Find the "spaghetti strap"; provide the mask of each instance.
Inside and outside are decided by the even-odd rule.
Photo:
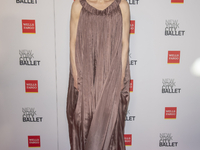
[[[85,0],[79,0],[82,6],[84,6]]]

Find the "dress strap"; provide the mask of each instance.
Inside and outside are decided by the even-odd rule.
[[[86,0],[79,0],[82,6],[84,6]]]
[[[121,1],[122,0],[116,0],[119,5]]]

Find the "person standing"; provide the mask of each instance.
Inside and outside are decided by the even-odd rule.
[[[130,94],[129,90],[131,75],[130,77],[129,55],[128,57],[129,49],[130,13],[129,5],[126,0],[75,0],[72,5],[71,9],[70,30],[70,62],[69,79],[66,110],[69,130],[69,135],[71,150],[126,150],[124,139],[125,118],[130,98]]]

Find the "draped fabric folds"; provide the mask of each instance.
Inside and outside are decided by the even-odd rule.
[[[122,65],[122,33],[123,23],[121,11],[119,4],[122,0],[116,0],[103,10],[99,10],[90,5],[86,0],[80,0],[82,7],[80,14],[77,31],[75,50],[75,59],[78,77],[77,79],[79,91],[74,86],[74,79],[72,75],[72,68],[70,63],[69,81],[67,99],[67,115],[71,150],[125,150],[124,137],[125,118],[130,97],[129,89],[130,79],[130,75],[129,58],[127,58],[127,62],[124,81],[124,87],[121,91]]]

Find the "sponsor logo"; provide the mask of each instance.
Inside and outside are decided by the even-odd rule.
[[[138,5],[139,1],[140,0],[127,0],[127,2],[131,5]]]
[[[135,20],[131,20],[130,23],[130,34],[135,34]]]
[[[132,146],[132,134],[124,134],[125,147],[126,146]]]
[[[129,90],[131,92],[133,92],[133,86],[134,82],[132,78],[130,81],[130,85]]]
[[[130,110],[128,110],[126,115],[126,119],[124,120],[129,121],[134,121],[135,120],[135,116],[131,116],[130,114]]]
[[[184,30],[179,30],[180,26],[180,23],[179,25],[178,20],[174,20],[170,19],[172,20],[166,20],[165,25],[166,23],[165,32],[165,36],[184,36],[185,32]]]
[[[168,51],[168,64],[179,64],[180,62],[180,51]]]
[[[32,148],[36,148],[40,147],[40,136],[28,136],[28,147]]]
[[[35,20],[22,20],[22,33],[25,34],[35,34],[36,33]]]
[[[42,122],[43,117],[35,117],[36,114],[37,116],[35,109],[36,108],[32,108],[26,107],[28,108],[22,108],[22,112],[23,112],[22,118],[23,122]]]
[[[37,0],[16,0],[16,3],[20,3],[29,4],[37,4]]]
[[[25,80],[25,92],[28,93],[38,93],[38,80]]]
[[[183,4],[184,2],[184,0],[171,0],[171,3],[174,4]]]
[[[173,138],[172,140],[173,135],[172,137],[171,133],[162,133],[160,134],[159,147],[177,147],[178,143],[179,142],[172,142]]]
[[[137,60],[132,59],[131,53],[129,51],[129,65],[137,65]]]
[[[19,55],[20,55],[19,59],[19,63],[22,67],[23,65],[32,66],[39,66],[40,65],[40,61],[38,60],[33,60],[34,56],[34,53],[32,53],[32,50],[19,50]]]
[[[177,107],[165,107],[165,119],[176,119],[177,111]]]
[[[175,83],[174,79],[170,79],[169,78],[165,79],[162,79],[163,86],[162,87],[162,93],[180,93],[181,89],[182,88],[175,88],[173,87],[177,85],[175,85],[176,81]]]

